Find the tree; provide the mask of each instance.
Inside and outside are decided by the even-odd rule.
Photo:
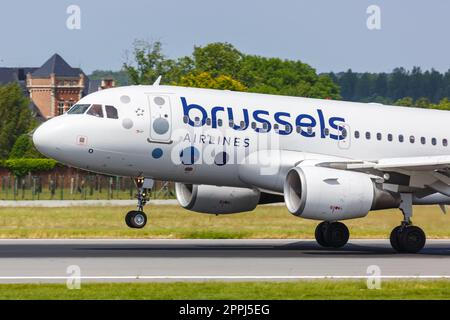
[[[318,76],[315,70],[308,65],[300,61],[286,60],[282,60],[278,58],[268,58],[252,55],[245,55],[242,61],[240,70],[237,79],[247,86],[251,92],[286,95],[320,98],[340,99],[339,88],[331,79],[329,75],[325,75]]]
[[[344,100],[353,101],[354,101],[355,91],[356,85],[358,80],[357,75],[353,73],[351,69],[349,69],[338,78],[339,80],[338,85],[340,85],[341,90],[341,94]]]
[[[242,91],[246,91],[247,89],[242,83],[226,75],[220,75],[214,78],[209,72],[202,72],[200,73],[192,73],[182,77],[178,84],[178,85],[182,86],[202,88],[219,89],[223,90]]]
[[[132,62],[128,61],[124,63],[123,68],[127,72],[130,79],[133,84],[153,84],[159,76],[164,75],[171,69],[172,61],[166,59],[162,52],[162,44],[159,42],[150,43],[145,41],[138,40],[134,42],[133,57],[134,61]]]
[[[398,106],[413,107],[414,105],[414,100],[410,97],[406,97],[401,99],[400,99],[395,102],[394,105]]]
[[[182,57],[174,60],[166,58],[162,52],[161,43],[149,44],[138,40],[134,46],[134,62],[125,62],[124,67],[133,83],[138,84],[152,84],[159,75],[163,75],[163,82],[177,85],[243,91],[319,98],[340,99],[339,88],[332,80],[329,75],[318,76],[315,70],[301,61],[285,60],[243,54],[228,43],[212,43],[202,47],[195,47],[191,56]]]
[[[450,100],[447,98],[443,98],[437,105],[433,105],[433,109],[434,108],[442,110],[450,110]]]
[[[33,144],[30,137],[26,134],[22,134],[15,142],[9,155],[9,159],[16,159],[25,158],[29,159],[36,158],[44,158],[36,149]]]
[[[420,97],[422,98],[417,99],[415,103],[414,104],[415,107],[422,108],[430,108],[432,105],[429,99],[425,97]]]
[[[225,75],[236,78],[241,67],[241,63],[244,55],[235,48],[235,47],[228,43],[212,43],[202,47],[194,47],[193,58],[195,69],[199,72],[208,72],[214,77],[221,75]]]
[[[30,102],[23,94],[22,89],[18,83],[12,83],[0,87],[0,159],[4,159],[8,158],[10,152],[17,138],[21,135],[30,131],[35,123],[33,120],[31,111],[28,107]]]

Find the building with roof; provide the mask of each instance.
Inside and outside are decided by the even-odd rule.
[[[66,111],[85,95],[104,89],[110,88],[115,86],[114,80],[110,79],[96,80],[90,81],[89,79],[80,68],[72,68],[59,54],[55,54],[39,68],[0,68],[0,84],[4,84],[12,82],[18,82],[31,101],[30,107],[38,119],[45,120],[62,114]]]

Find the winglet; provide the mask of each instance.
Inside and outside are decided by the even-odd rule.
[[[445,204],[439,204],[439,206],[441,210],[443,213],[444,214],[448,213],[447,212]]]
[[[154,86],[159,86],[162,78],[161,74],[156,80],[153,85]]]

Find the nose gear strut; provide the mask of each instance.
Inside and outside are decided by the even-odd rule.
[[[140,229],[146,226],[147,220],[147,216],[144,212],[143,209],[149,199],[149,190],[144,187],[145,178],[139,177],[134,180],[138,191],[136,196],[137,200],[137,209],[133,211],[128,212],[125,218],[125,221],[128,227],[135,229]]]

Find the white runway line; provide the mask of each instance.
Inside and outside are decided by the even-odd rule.
[[[362,276],[347,276],[342,276],[83,276],[79,277],[67,276],[12,276],[0,277],[0,280],[71,280],[75,279],[84,280],[326,280],[331,279],[329,280],[362,279],[402,279],[439,280],[439,279],[443,280],[450,279],[450,275],[396,275],[374,276],[360,275]]]

